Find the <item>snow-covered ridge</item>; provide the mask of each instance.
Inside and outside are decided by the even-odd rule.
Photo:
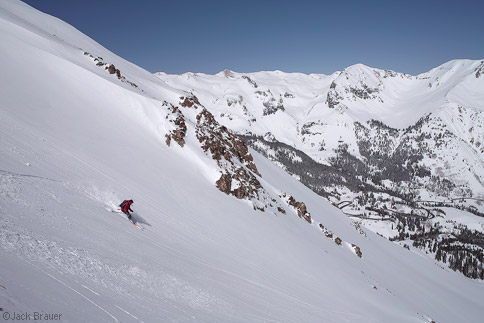
[[[213,83],[187,87],[155,76],[118,57],[60,20],[41,13],[18,1],[6,0],[0,3],[0,214],[0,301],[3,312],[18,313],[38,311],[62,314],[65,322],[320,322],[322,318],[329,321],[391,322],[449,322],[478,320],[483,309],[478,297],[483,293],[482,285],[415,253],[394,244],[366,230],[261,155],[239,143],[237,134],[249,123],[268,138],[301,145],[303,136],[341,125],[354,125],[352,118],[338,114],[333,119],[310,120],[327,98],[320,90],[331,85],[332,77],[295,75],[291,82],[279,78],[280,87],[273,88],[263,79],[249,74],[246,78],[215,76]],[[274,212],[253,210],[252,201],[242,196],[227,195],[216,187],[216,181],[232,166],[252,174],[263,188]],[[141,232],[110,210],[127,198],[134,198],[134,218],[143,223],[145,230]],[[226,90],[219,77],[245,91],[261,91],[253,97],[234,89],[214,98],[199,89]],[[287,128],[266,135],[266,129],[276,122]],[[242,192],[236,181],[230,181],[231,191]],[[290,160],[297,162],[305,159],[295,151]],[[306,111],[297,108],[307,101],[314,103]],[[223,151],[219,164],[213,157]],[[286,129],[300,129],[295,135]],[[187,83],[201,77],[190,76]],[[218,110],[228,100],[231,105]],[[309,78],[317,83],[307,86]]]
[[[350,153],[364,162],[356,135],[355,124],[364,124],[375,120],[391,128],[399,130],[400,134],[395,138],[394,149],[398,146],[406,129],[413,127],[430,114],[433,125],[428,125],[427,132],[439,135],[451,134],[457,141],[452,145],[446,144],[453,152],[442,150],[442,145],[429,144],[426,149],[431,152],[424,162],[430,166],[441,161],[449,166],[444,171],[446,178],[457,177],[468,182],[475,195],[484,190],[479,178],[484,175],[479,169],[482,162],[482,120],[481,115],[484,110],[484,82],[479,73],[484,61],[456,60],[447,63],[426,73],[415,76],[372,68],[358,64],[329,76],[304,75],[299,73],[263,72],[245,74],[225,71],[215,75],[196,74],[196,76],[159,74],[158,77],[170,86],[191,91],[204,102],[219,122],[240,133],[262,136],[269,134],[279,141],[302,151],[318,162],[328,165],[343,142]],[[450,159],[462,153],[466,156],[462,162],[457,161],[458,166]],[[466,169],[472,173],[462,177]],[[437,151],[443,152],[436,158]]]

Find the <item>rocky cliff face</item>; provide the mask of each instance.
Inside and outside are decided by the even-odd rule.
[[[203,109],[197,116],[196,136],[205,152],[210,154],[222,171],[222,175],[216,183],[217,187],[224,193],[233,195],[240,199],[245,199],[258,198],[259,191],[263,189],[256,176],[261,176],[256,166],[253,162],[253,158],[244,142],[234,133],[225,127],[220,125],[208,110]]]
[[[181,147],[185,147],[185,139],[191,127],[202,150],[216,163],[220,176],[214,185],[222,192],[240,199],[249,200],[252,204],[253,208],[262,211],[270,210],[276,214],[285,212],[276,199],[270,196],[264,188],[259,180],[261,176],[245,143],[237,134],[216,121],[214,117],[200,102],[196,96],[189,95],[180,98],[179,107],[165,101],[162,106],[166,108],[166,119],[171,127],[165,135],[165,142],[169,147],[173,139]]]

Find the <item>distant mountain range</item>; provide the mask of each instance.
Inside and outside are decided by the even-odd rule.
[[[460,243],[446,240],[449,234],[458,241],[467,229],[458,229],[444,220],[446,212],[442,208],[454,208],[484,218],[484,61],[454,60],[417,76],[372,68],[359,64],[329,75],[286,73],[278,71],[243,74],[227,70],[216,75],[189,73],[178,75],[156,74],[165,84],[188,92],[200,99],[213,114],[216,120],[239,133],[248,145],[274,162],[318,194],[327,198],[349,215],[361,219],[363,224],[393,240],[409,240],[416,245],[432,244],[431,252],[437,256],[439,248],[447,250],[458,243],[461,247],[470,243],[464,238]],[[477,256],[482,267],[484,241],[481,227],[472,246],[466,249],[467,254]],[[466,275],[473,277],[484,277],[480,267],[467,270]],[[424,233],[425,224],[433,228],[431,233]],[[381,223],[372,226],[376,218]],[[453,265],[464,271],[463,265]],[[409,226],[408,221],[417,222]]]

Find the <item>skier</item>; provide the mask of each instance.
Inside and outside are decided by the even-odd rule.
[[[128,219],[131,220],[131,215],[129,211],[133,212],[132,208],[131,210],[131,205],[135,202],[132,200],[125,200],[120,204],[121,210],[122,212],[127,215]]]

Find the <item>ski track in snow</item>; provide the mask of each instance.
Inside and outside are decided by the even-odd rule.
[[[29,264],[32,267],[41,272],[55,281],[62,285],[68,289],[86,300],[94,306],[106,314],[110,317],[116,322],[120,322],[119,321],[115,316],[88,297],[82,293],[72,287],[68,284],[61,280],[48,273],[44,270],[30,261],[26,259],[11,252],[9,253],[11,254],[18,257],[22,260]]]
[[[129,312],[125,310],[117,305],[115,305],[116,307],[122,311],[138,321],[139,321],[143,323],[144,323],[144,322],[140,320],[135,316],[133,315]]]
[[[151,273],[132,265],[111,266],[102,259],[97,258],[85,249],[66,247],[64,242],[47,239],[22,228],[23,226],[17,223],[16,219],[6,216],[0,224],[0,250],[11,253],[23,259],[33,266],[36,263],[64,274],[70,274],[100,285],[121,295],[129,295],[132,288],[138,289],[157,298],[161,297],[174,301],[183,300],[195,308],[206,309],[223,305],[218,300],[200,290],[196,290],[179,279],[164,273]],[[54,194],[65,195],[56,193],[58,186],[61,191],[72,189],[72,185],[35,176],[15,174],[11,172],[0,172],[0,197],[9,201],[8,204],[14,204],[26,210],[26,213],[36,212],[42,206],[46,209],[42,215],[42,221],[57,223],[60,214],[52,210],[56,209],[48,206],[51,200],[59,203]],[[41,271],[51,277],[96,305],[94,301],[69,285],[44,271]],[[132,236],[136,239],[148,239],[140,236],[131,230],[132,226],[128,226],[124,233]],[[81,285],[97,296],[100,294],[94,291],[85,285]],[[0,203],[0,214],[8,211]],[[161,247],[159,243],[150,240],[152,244]],[[103,308],[99,307],[108,313],[117,321],[115,317]],[[74,192],[83,192],[76,187]],[[41,270],[38,264],[34,267]],[[37,192],[30,195],[31,190]],[[179,308],[178,312],[185,311]],[[99,209],[99,214],[104,213]],[[134,298],[130,301],[136,302]]]
[[[119,322],[119,320],[109,312],[107,310],[100,306],[89,298],[83,294],[71,287],[67,284],[51,275],[47,273],[41,269],[37,267],[38,269],[50,277],[68,288],[77,294],[84,298],[88,301],[111,317],[115,322]]]
[[[96,295],[99,296],[99,293],[98,293],[94,291],[88,287],[84,285],[81,286],[83,287],[91,292]]]
[[[191,294],[189,286],[183,284],[177,279],[162,274],[157,277],[151,275],[137,267],[123,266],[119,268],[111,267],[101,259],[97,259],[85,250],[76,248],[67,248],[58,242],[38,238],[31,232],[21,229],[21,226],[10,221],[14,219],[5,219],[0,226],[0,233],[1,249],[14,253],[23,259],[29,259],[29,263],[36,262],[42,263],[48,268],[65,272],[81,277],[89,278],[91,282],[99,284],[105,288],[116,291],[121,294],[129,294],[128,285],[142,289],[145,293],[161,294],[158,289],[164,290],[164,296],[170,298],[176,294],[175,300],[182,296],[184,291],[188,292],[187,296]],[[3,171],[0,175],[0,196],[9,197],[10,201],[32,210],[37,208],[35,199],[45,202],[47,199],[42,196],[51,196],[58,204],[58,199],[54,199],[56,186],[73,189],[73,185],[36,176],[26,176]],[[361,318],[361,315],[347,311],[343,312],[334,310],[329,307],[318,307],[290,294],[216,266],[195,255],[188,255],[175,248],[162,244],[147,236],[142,236],[131,230],[126,230],[124,233],[136,239],[148,240],[150,244],[179,258],[184,258],[187,262],[202,266],[218,273],[218,277],[225,275],[259,289],[287,298],[289,302],[297,302],[304,308],[309,308],[312,312],[327,313],[332,313],[348,317]],[[23,197],[25,188],[30,188],[43,193],[33,200],[31,195],[29,201]],[[265,313],[258,319],[270,320],[271,313]],[[94,303],[91,299],[66,284],[70,289]],[[201,299],[192,295],[185,300],[194,300],[196,305]],[[85,285],[80,285],[97,296],[100,294]],[[112,282],[106,274],[116,277]],[[273,316],[273,320],[277,322],[277,316]],[[75,187],[75,191],[82,191]]]

